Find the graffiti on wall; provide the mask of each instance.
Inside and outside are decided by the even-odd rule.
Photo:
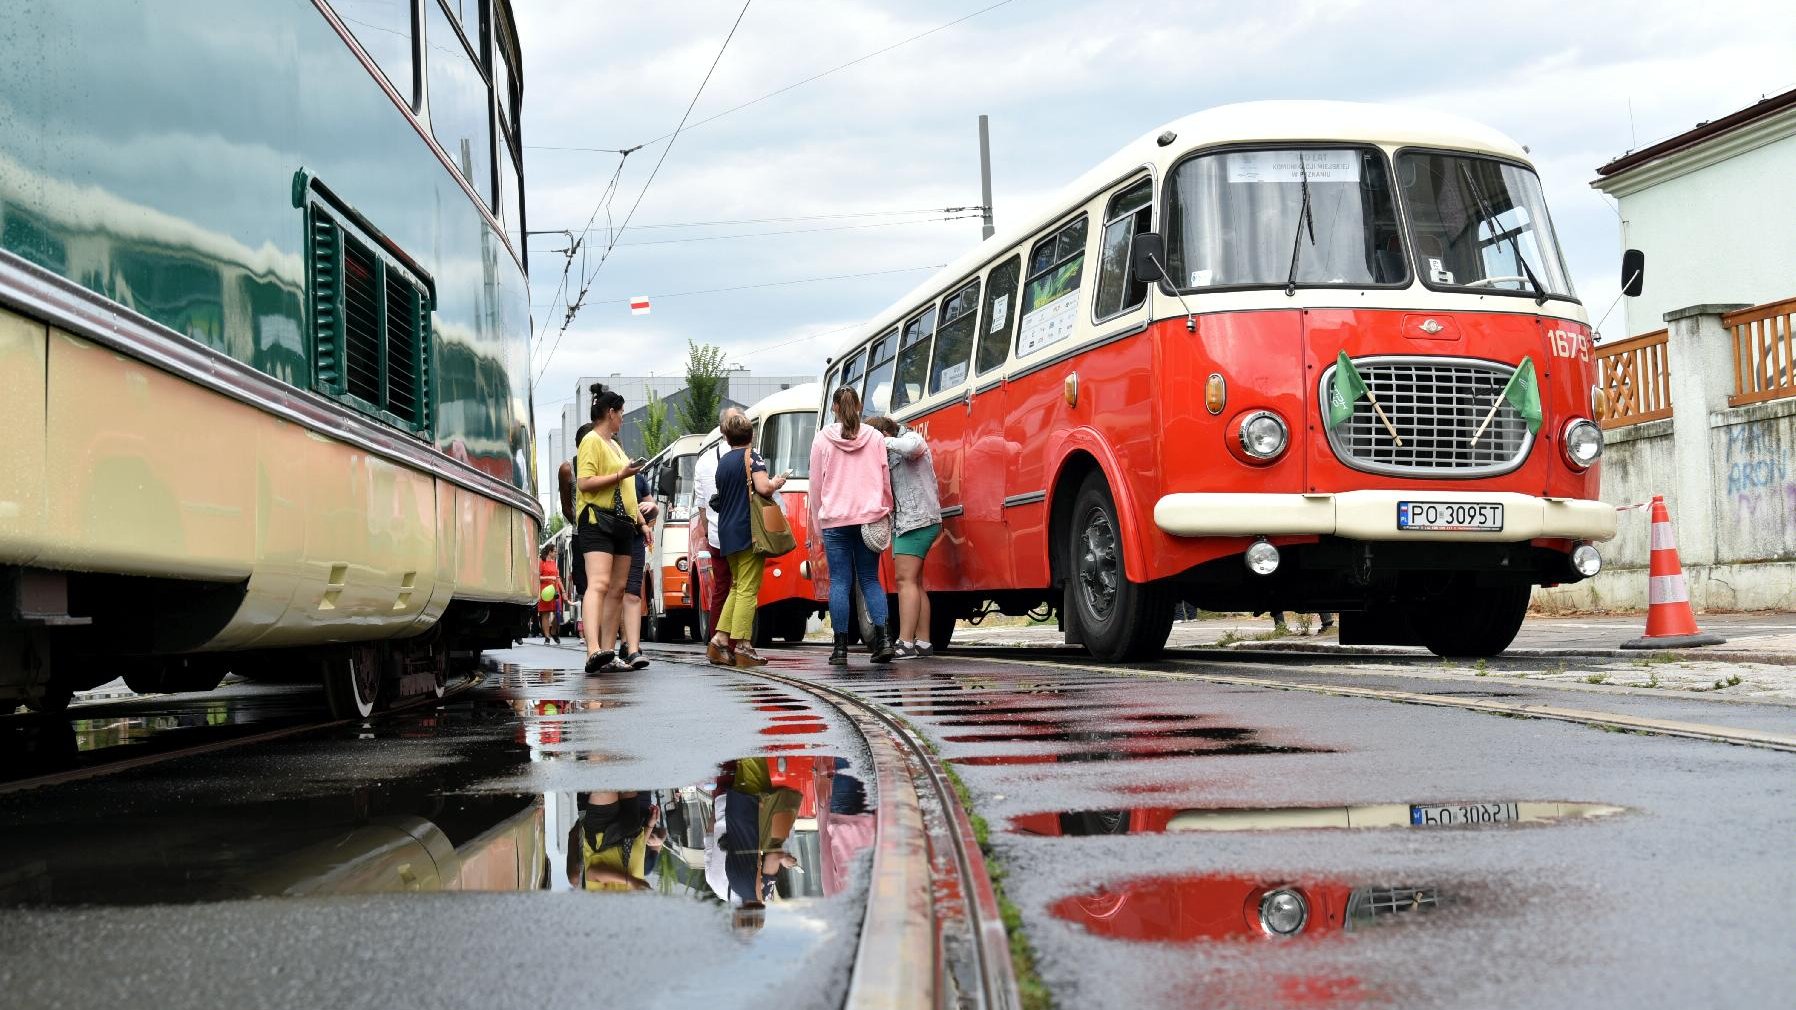
[[[1726,431],[1727,495],[1737,519],[1745,522],[1774,520],[1780,516],[1796,517],[1796,482],[1791,479],[1788,448],[1775,423],[1759,421],[1731,426]]]

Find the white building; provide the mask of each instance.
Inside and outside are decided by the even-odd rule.
[[[1796,198],[1792,198],[1792,179],[1796,179],[1796,90],[1791,90],[1602,165],[1592,186],[1619,201],[1623,247],[1640,249],[1645,254],[1644,289],[1640,296],[1626,299],[1627,334],[1633,336],[1665,328],[1665,313],[1703,303],[1763,304],[1796,295]]]

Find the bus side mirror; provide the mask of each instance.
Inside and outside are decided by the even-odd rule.
[[[1644,253],[1637,249],[1629,249],[1624,252],[1621,271],[1622,293],[1630,297],[1640,295],[1643,288],[1644,272]]]
[[[678,469],[673,466],[664,466],[658,475],[658,483],[657,487],[658,497],[668,500],[672,499],[677,489]]]
[[[1148,231],[1135,234],[1131,244],[1131,268],[1135,281],[1155,286],[1162,281],[1164,274],[1165,253],[1163,237],[1156,233]]]

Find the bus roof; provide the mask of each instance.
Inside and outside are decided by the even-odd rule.
[[[1412,107],[1337,101],[1258,101],[1220,106],[1191,114],[1149,131],[1074,180],[1029,214],[1000,229],[899,299],[842,342],[829,360],[833,363],[865,341],[868,335],[897,324],[903,315],[1049,225],[1134,169],[1150,165],[1159,180],[1170,166],[1196,149],[1226,144],[1313,142],[1371,144],[1389,147],[1418,146],[1484,153],[1531,164],[1523,146],[1496,130],[1462,117]],[[1177,138],[1163,147],[1157,139],[1169,131]]]
[[[747,408],[745,412],[753,420],[758,420],[770,414],[798,410],[817,411],[821,400],[821,384],[817,382],[798,384],[771,394]]]

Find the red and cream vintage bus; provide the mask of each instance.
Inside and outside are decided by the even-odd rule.
[[[645,587],[644,637],[651,641],[664,642],[679,641],[688,636],[699,640],[699,623],[689,580],[688,528],[692,509],[694,464],[704,435],[684,435],[670,443],[647,464],[648,478],[663,506],[655,520],[655,548],[647,562],[648,581]]]
[[[861,389],[868,415],[887,413],[925,432],[935,456],[946,527],[924,570],[938,625],[991,603],[1007,614],[1054,606],[1068,640],[1107,660],[1149,656],[1163,648],[1177,600],[1220,611],[1340,610],[1343,643],[1421,644],[1442,655],[1498,654],[1517,633],[1533,585],[1579,581],[1601,566],[1592,542],[1612,537],[1616,513],[1597,499],[1603,401],[1594,384],[1589,322],[1576,298],[1526,149],[1496,131],[1446,114],[1348,103],[1268,102],[1213,108],[1156,129],[1084,175],[1038,213],[989,239],[865,325],[826,363],[824,386]]]
[[[807,500],[810,447],[817,429],[817,404],[821,388],[815,383],[807,383],[774,393],[744,410],[755,427],[754,445],[764,458],[771,476],[790,471],[790,477],[780,496],[798,546],[786,555],[766,558],[759,598],[755,637],[758,644],[767,644],[777,638],[793,644],[803,640],[808,619],[827,609],[827,582],[813,582],[806,548],[809,542]],[[721,436],[715,428],[707,435],[697,457],[707,460]],[[693,554],[695,583],[704,576]]]

